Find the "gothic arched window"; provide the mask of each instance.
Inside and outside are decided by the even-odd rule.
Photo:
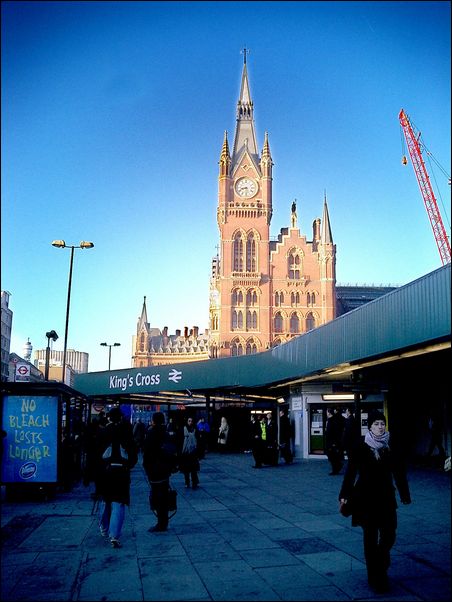
[[[301,258],[299,253],[294,250],[291,250],[288,256],[288,277],[291,279],[299,280],[301,273]]]
[[[315,319],[312,313],[310,311],[306,316],[306,331],[309,331],[315,328]]]
[[[253,306],[257,304],[257,295],[256,291],[251,289],[251,290],[248,291],[246,297],[246,304],[248,307]]]
[[[246,246],[246,271],[251,272],[255,272],[257,268],[256,251],[257,247],[254,233],[250,233],[248,236]]]
[[[243,241],[242,236],[239,231],[234,237],[233,244],[233,271],[238,272],[242,272],[244,263],[243,262]]]
[[[275,306],[280,306],[284,304],[284,293],[282,292],[276,292],[275,295]]]
[[[283,331],[283,318],[280,312],[277,312],[274,317],[274,332],[278,333],[282,333]]]
[[[295,334],[296,334],[300,332],[300,321],[298,316],[295,312],[291,315],[290,322],[290,333]]]

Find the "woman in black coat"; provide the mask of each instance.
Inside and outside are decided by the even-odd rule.
[[[130,504],[130,471],[136,464],[138,457],[136,446],[133,437],[131,425],[125,421],[119,408],[113,408],[108,414],[108,423],[99,434],[99,447],[101,456],[99,464],[98,485],[98,492],[101,498],[99,509],[99,525],[102,536],[109,536],[112,547],[118,548],[121,544],[119,540],[125,515],[125,506]]]
[[[159,531],[166,531],[168,527],[168,510],[169,502],[168,493],[170,484],[169,479],[175,467],[176,451],[176,447],[166,429],[163,412],[155,412],[152,418],[151,427],[148,431],[144,442],[143,453],[143,467],[146,473],[151,486],[151,491],[152,507],[157,515],[157,524],[148,530],[152,532]]]
[[[348,503],[352,503],[352,526],[362,526],[364,550],[369,585],[376,591],[381,593],[388,590],[387,570],[390,564],[390,551],[396,539],[397,517],[397,504],[393,478],[403,504],[412,503],[405,471],[400,459],[389,446],[390,433],[386,431],[386,419],[383,413],[374,411],[369,414],[367,432],[364,440],[349,460],[339,495],[341,508]]]

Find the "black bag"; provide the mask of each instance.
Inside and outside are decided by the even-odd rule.
[[[347,500],[347,502],[345,503],[340,503],[340,508],[339,510],[342,516],[347,517],[351,516],[353,512],[353,508],[352,505],[351,500]]]
[[[177,490],[173,489],[169,484],[168,491],[168,511],[173,513],[168,516],[169,520],[176,514],[177,510]],[[157,512],[154,503],[152,493],[152,488],[149,494],[149,499],[150,507],[153,513],[157,516]]]
[[[350,517],[353,514],[354,510],[354,502],[355,492],[353,489],[347,499],[347,503],[340,503],[340,507],[339,510],[342,516],[346,517]]]

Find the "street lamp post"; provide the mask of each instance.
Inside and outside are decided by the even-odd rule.
[[[69,320],[70,300],[72,280],[73,259],[74,255],[74,249],[77,248],[85,249],[94,247],[94,243],[85,241],[80,242],[80,245],[67,245],[64,240],[55,240],[50,244],[58,248],[70,248],[71,250],[70,264],[68,286],[67,303],[66,314],[65,333],[63,354],[62,371],[62,381],[64,384],[65,380],[66,355],[67,349],[68,327]]]
[[[54,330],[52,330],[48,332],[47,331],[46,336],[48,340],[46,351],[45,368],[45,380],[48,381],[49,374],[50,352],[50,340],[51,338],[54,342],[59,338],[57,334]]]
[[[110,372],[111,362],[111,347],[121,346],[120,345],[120,343],[108,344],[105,342],[99,344],[102,346],[110,347],[109,348],[109,354],[108,369]]]

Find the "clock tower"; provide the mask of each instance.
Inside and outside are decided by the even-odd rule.
[[[270,225],[272,214],[272,171],[273,165],[267,132],[260,153],[257,146],[254,119],[254,107],[249,84],[245,48],[239,100],[237,101],[235,135],[231,155],[227,132],[225,132],[219,161],[217,218],[220,240],[217,256],[213,259],[210,286],[210,357],[225,357],[258,353],[335,318],[335,247],[333,243],[325,194],[323,217],[313,221],[313,241],[307,241],[298,228],[296,202],[292,203],[291,228],[283,228],[275,241],[270,241]]]
[[[257,147],[254,120],[254,108],[249,85],[245,49],[240,94],[237,106],[235,138],[231,157],[226,131],[219,163],[219,184],[217,218],[220,235],[220,256],[213,261],[210,310],[212,343],[211,356],[216,357],[254,353],[265,350],[270,345],[270,294],[269,229],[272,212],[272,162],[267,133],[260,156]]]

